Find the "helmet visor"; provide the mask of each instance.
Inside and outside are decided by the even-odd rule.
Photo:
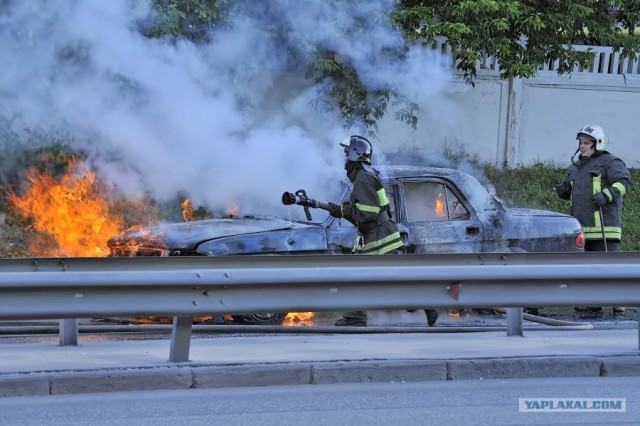
[[[576,139],[581,140],[583,140],[595,142],[597,141],[596,138],[586,133],[578,133]]]

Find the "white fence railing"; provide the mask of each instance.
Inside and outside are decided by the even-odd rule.
[[[158,315],[174,316],[170,361],[188,361],[193,315],[270,312],[339,311],[358,309],[417,309],[428,307],[508,307],[521,326],[509,322],[507,329],[513,334],[522,335],[522,306],[640,306],[640,253],[530,253],[498,254],[471,254],[380,256],[272,256],[86,258],[0,259],[0,320],[55,319]]]
[[[640,55],[623,58],[620,51],[614,52],[612,47],[600,46],[572,45],[574,49],[580,51],[590,51],[594,54],[590,65],[587,68],[577,65],[573,68],[572,73],[583,73],[600,74],[621,75],[640,74]],[[456,66],[456,55],[451,46],[447,41],[445,37],[438,37],[434,43],[423,43],[424,46],[428,46],[433,50],[439,52],[442,56],[443,66],[447,61],[451,67]],[[494,70],[498,70],[498,61],[496,57],[490,55],[484,54],[477,64],[478,69]],[[538,68],[540,72],[550,71],[556,73],[559,68],[560,62],[558,59],[547,63],[540,64]]]

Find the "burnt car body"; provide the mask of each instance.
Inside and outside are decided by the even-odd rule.
[[[581,225],[574,217],[551,211],[505,207],[494,197],[471,175],[454,169],[412,166],[391,166],[379,168],[391,206],[392,216],[399,226],[408,253],[528,252],[567,252],[583,250]],[[113,256],[177,256],[350,254],[356,234],[355,227],[344,219],[332,218],[326,211],[314,209],[312,220],[249,216],[167,224],[128,233],[112,238],[108,243]],[[248,316],[246,322],[272,322],[278,318],[255,316]],[[341,200],[348,200],[348,190],[344,189]],[[302,210],[300,206],[293,205],[286,208]]]

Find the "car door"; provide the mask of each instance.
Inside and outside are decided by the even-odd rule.
[[[482,251],[483,241],[483,226],[476,214],[461,192],[449,181],[434,178],[426,180],[411,180],[403,181],[401,186],[404,211],[402,215],[402,223],[408,228],[407,251],[417,253],[459,253],[478,252]]]

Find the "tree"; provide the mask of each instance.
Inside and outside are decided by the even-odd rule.
[[[303,36],[298,35],[283,21],[277,22],[264,22],[262,28],[256,26],[255,31],[263,33],[265,37],[269,37],[287,53],[289,68],[286,72],[297,72],[318,83],[335,103],[331,105],[318,104],[319,107],[333,108],[338,107],[345,121],[345,126],[360,126],[362,130],[374,133],[369,129],[375,129],[377,120],[384,115],[390,102],[399,107],[396,117],[415,126],[417,105],[387,89],[369,89],[361,80],[354,66],[340,57],[339,52],[311,43]],[[255,22],[261,22],[265,16],[282,16],[287,14],[281,9],[287,7],[286,2],[259,2],[240,0],[152,0],[157,19],[145,26],[143,32],[148,37],[184,37],[195,43],[216,41],[210,39],[210,30],[220,26],[230,25],[230,21],[240,16],[253,17]],[[383,18],[389,23],[389,16],[376,16],[375,12],[371,12],[370,20],[376,22]],[[363,2],[364,5],[368,0],[348,0],[353,3]]]
[[[594,55],[587,49],[575,49],[573,44],[611,46],[625,56],[634,56],[640,52],[640,38],[635,36],[635,25],[640,22],[640,3],[636,0],[605,1],[601,0],[401,0],[389,17],[371,16],[371,20],[385,25],[390,21],[404,35],[407,46],[420,40],[432,43],[438,36],[445,36],[456,54],[456,67],[472,85],[477,74],[477,64],[483,55],[493,55],[498,61],[498,70],[502,79],[515,77],[528,78],[535,75],[540,64],[559,60],[558,74],[570,73],[576,65],[587,67]],[[323,85],[343,115],[347,126],[360,124],[371,132],[375,129],[376,123],[387,111],[389,104],[396,108],[396,118],[416,127],[418,107],[411,99],[407,99],[387,88],[370,89],[364,84],[355,67],[334,50],[310,44],[307,40],[292,38],[290,28],[280,24],[268,28],[258,29],[279,42],[294,59],[290,64],[303,65],[305,76]],[[167,36],[186,37],[195,42],[207,41],[208,28],[224,24],[229,15],[262,13],[264,7],[270,8],[287,7],[271,1],[265,6],[240,0],[153,0],[159,19],[145,30],[146,35],[152,37]],[[351,5],[367,4],[370,0],[344,0]],[[379,53],[397,56],[399,61],[405,51]]]
[[[593,53],[575,49],[572,45],[579,44],[612,46],[615,51],[622,51],[623,56],[634,56],[640,51],[640,39],[634,36],[635,25],[640,21],[640,6],[636,0],[618,1],[586,0],[491,0],[435,1],[403,0],[393,14],[394,21],[403,29],[409,43],[421,38],[432,42],[436,36],[445,36],[457,54],[457,67],[471,83],[476,76],[476,63],[484,53],[497,58],[501,78],[518,77],[527,78],[535,75],[539,65],[559,60],[558,74],[570,73],[577,64],[586,67],[593,57]]]
[[[153,38],[165,36],[185,37],[195,42],[202,41],[208,41],[208,29],[215,26],[218,22],[222,21],[224,17],[220,6],[228,2],[225,0],[153,0],[153,6],[156,12],[157,20],[147,25],[144,30],[145,36]]]

